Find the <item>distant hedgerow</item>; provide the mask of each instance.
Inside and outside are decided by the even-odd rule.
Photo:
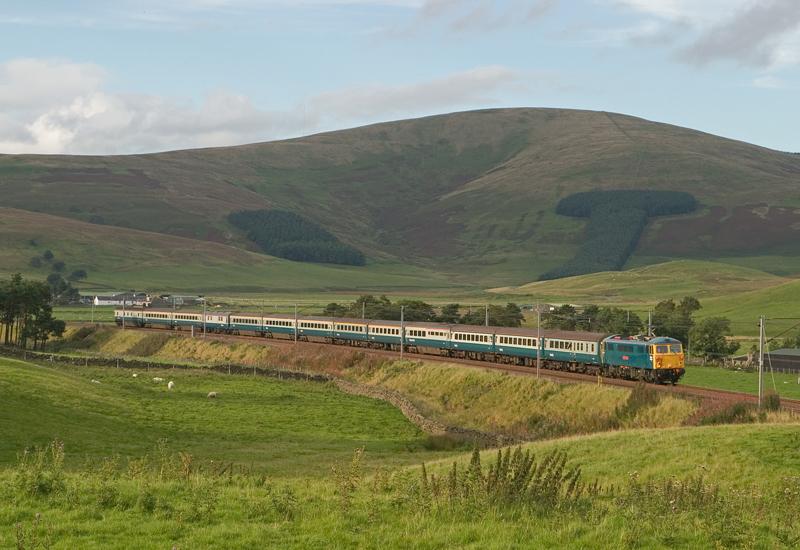
[[[248,238],[255,243],[265,252],[271,255],[295,261],[339,264],[346,265],[365,265],[365,257],[359,250],[338,240],[335,236],[320,226],[292,212],[277,210],[257,210],[231,213],[228,218],[232,225],[247,232]]]
[[[635,249],[649,217],[690,213],[697,208],[697,202],[692,195],[684,192],[632,190],[614,190],[610,191],[594,191],[578,193],[562,199],[555,210],[560,215],[589,218],[586,231],[587,237],[574,257],[561,266],[547,272],[539,278],[543,280],[621,269]]]

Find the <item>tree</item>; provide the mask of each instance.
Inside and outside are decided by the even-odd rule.
[[[37,269],[42,267],[43,263],[41,258],[37,256],[34,257],[30,259],[29,265],[34,268]]]
[[[65,263],[62,261],[57,261],[52,264],[52,267],[53,271],[59,273],[64,271],[66,267]]]
[[[87,278],[88,274],[85,269],[79,269],[71,272],[67,278],[67,280],[73,282],[85,279]]]
[[[569,304],[565,304],[556,308],[542,315],[542,324],[543,328],[564,330],[575,330],[577,323],[577,311],[575,307]]]
[[[330,317],[344,317],[348,316],[348,309],[344,306],[340,304],[336,303],[329,303],[323,311],[323,316]]]
[[[61,335],[65,327],[63,321],[53,319],[51,302],[52,298],[50,286],[46,282],[24,280],[19,274],[14,274],[10,280],[0,283],[0,322],[3,326],[3,341],[5,345],[14,345],[25,348],[31,340],[34,348],[43,346],[51,334]]]
[[[440,313],[436,320],[443,323],[454,324],[459,322],[460,318],[460,305],[456,303],[451,303],[441,307]]]
[[[693,313],[702,307],[697,299],[690,296],[685,297],[677,304],[671,299],[658,303],[653,311],[652,320],[653,331],[660,336],[667,336],[675,338],[687,344],[689,332],[694,324],[692,317]]]
[[[724,357],[735,353],[739,346],[737,342],[729,342],[726,337],[731,335],[730,320],[723,317],[713,317],[704,319],[691,328],[690,334],[693,353],[701,356],[705,359],[717,357]]]
[[[796,333],[798,334],[784,338],[780,345],[781,348],[800,348],[800,332]]]
[[[42,255],[43,259],[48,262],[49,262],[54,259],[54,255],[52,251],[48,249]]]
[[[597,331],[613,334],[618,334],[626,336],[641,334],[644,328],[642,320],[636,313],[614,307],[603,307],[598,310],[596,324],[593,325]]]

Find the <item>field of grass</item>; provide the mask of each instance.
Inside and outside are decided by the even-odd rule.
[[[206,293],[232,292],[243,293],[330,291],[359,288],[365,291],[408,290],[433,290],[459,287],[444,276],[419,267],[388,261],[371,262],[364,267],[338,266],[294,262],[246,251],[229,245],[125,228],[94,224],[32,212],[0,207],[0,278],[18,271],[32,278],[45,279],[51,270],[49,264],[37,269],[29,265],[30,259],[51,250],[56,259],[66,263],[66,273],[76,269],[85,269],[89,276],[77,286],[88,291],[121,291],[133,288],[157,292],[176,291]]]
[[[67,470],[61,468],[58,447],[0,470],[0,486],[5,497],[0,505],[0,547],[194,548],[199,547],[257,548],[359,547],[364,548],[525,548],[529,547],[632,548],[718,547],[793,548],[800,536],[795,519],[800,505],[800,456],[796,452],[800,439],[799,425],[761,425],[626,431],[569,438],[526,445],[540,465],[553,450],[565,452],[568,469],[579,465],[581,483],[599,482],[599,491],[585,486],[570,494],[560,472],[546,484],[533,480],[531,490],[515,496],[513,477],[505,486],[467,473],[468,454],[437,460],[420,452],[416,457],[427,461],[427,471],[447,478],[453,459],[461,464],[453,491],[439,485],[424,485],[419,467],[407,468],[385,455],[338,460],[333,468],[277,467],[272,463],[281,457],[265,457],[253,467],[232,471],[196,456],[155,449],[137,460],[109,460],[103,448],[86,467],[66,449]],[[308,461],[324,462],[333,455],[322,448]],[[480,459],[491,466],[497,451],[486,451]],[[10,433],[24,432],[23,424],[14,424]],[[63,397],[60,385],[54,386],[54,398]],[[231,432],[231,439],[242,436],[242,427]],[[58,427],[66,417],[54,416],[53,423]],[[545,468],[556,475],[558,465]],[[284,475],[270,473],[292,468]],[[75,399],[66,404],[81,406]]]
[[[758,373],[732,370],[714,367],[688,366],[682,384],[711,388],[742,392],[758,395]],[[782,397],[793,399],[800,399],[800,387],[797,374],[772,373],[766,368],[764,374],[764,391],[774,390]]]
[[[563,385],[548,380],[508,375],[496,371],[469,369],[462,366],[420,361],[384,360],[352,349],[327,346],[302,345],[296,349],[273,348],[259,341],[234,343],[198,338],[192,338],[114,329],[68,332],[64,344],[54,343],[55,349],[113,357],[143,356],[156,361],[201,364],[233,364],[292,368],[332,374],[363,384],[394,390],[410,398],[425,415],[451,425],[504,434],[529,440],[621,428],[674,426],[682,423],[696,411],[696,405],[688,400],[658,395],[656,399],[631,406],[636,400],[628,389],[581,384]]]
[[[515,296],[523,296],[529,300],[560,303],[652,304],[656,301],[693,295],[704,303],[710,299],[735,295],[754,290],[770,289],[791,281],[762,271],[722,263],[690,260],[679,260],[651,265],[618,272],[606,272],[531,283],[517,287],[494,288],[490,292]]]
[[[0,358],[0,386],[4,404],[0,412],[0,463],[10,464],[21,449],[59,439],[66,443],[72,467],[87,459],[119,455],[126,459],[151,453],[163,438],[169,452],[186,451],[203,460],[216,459],[259,468],[273,477],[315,477],[326,475],[331,463],[349,457],[355,448],[366,447],[375,463],[390,464],[415,463],[425,456],[437,456],[425,449],[428,437],[405,419],[400,412],[384,402],[344,395],[334,388],[317,383],[230,376],[204,371],[153,370],[140,372],[135,379],[129,370],[106,368],[56,368]],[[166,389],[166,380],[175,380],[176,388],[171,392]],[[219,392],[216,400],[205,398],[209,391]],[[154,377],[164,378],[162,383],[153,382]]]

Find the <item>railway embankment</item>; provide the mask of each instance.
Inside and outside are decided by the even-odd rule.
[[[535,440],[618,429],[681,426],[695,415],[699,405],[693,400],[644,388],[634,390],[606,385],[580,384],[561,384],[549,380],[414,358],[410,360],[378,355],[353,348],[325,345],[273,346],[262,340],[249,341],[191,337],[182,334],[89,327],[72,327],[61,341],[52,343],[52,352],[68,356],[77,362],[95,360],[109,366],[153,364],[211,368],[233,373],[258,373],[268,375],[337,381],[341,389],[384,400],[399,408],[413,422],[429,433],[444,433],[498,444],[521,440]]]

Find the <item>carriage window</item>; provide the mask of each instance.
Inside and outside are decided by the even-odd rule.
[[[665,345],[658,345],[657,348],[657,353],[668,353],[669,349],[669,346]]]

